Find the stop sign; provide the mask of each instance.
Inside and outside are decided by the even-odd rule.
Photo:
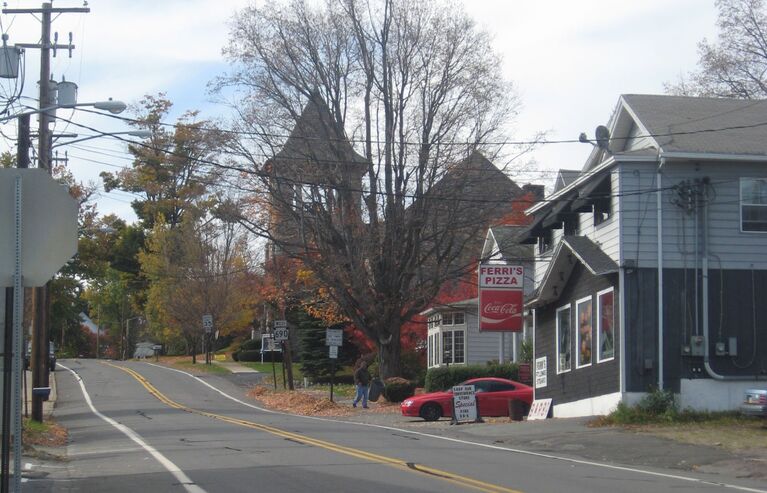
[[[15,189],[16,177],[21,177],[22,195],[20,220],[22,228],[22,283],[24,287],[36,287],[44,285],[77,251],[77,225],[78,207],[76,202],[69,194],[67,188],[54,180],[43,169],[23,169],[9,168],[0,170],[0,286],[12,286],[15,263]]]

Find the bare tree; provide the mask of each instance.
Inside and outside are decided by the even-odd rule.
[[[763,0],[716,0],[719,15],[717,25],[719,29],[718,40],[713,43],[704,38],[699,44],[699,69],[674,84],[666,84],[666,91],[674,94],[758,99],[767,97],[767,19],[765,13]]]
[[[436,0],[329,0],[320,8],[297,0],[244,9],[235,18],[226,52],[234,69],[217,83],[236,90],[241,129],[253,138],[241,140],[239,151],[253,161],[254,191],[241,219],[252,230],[270,239],[276,254],[298,257],[315,275],[347,317],[378,345],[383,377],[399,374],[400,326],[428,305],[444,281],[460,276],[473,266],[485,227],[521,190],[477,151],[494,156],[502,149],[491,142],[503,140],[505,125],[516,114],[518,102],[512,85],[501,78],[499,57],[493,51],[488,34],[479,30],[458,4]]]

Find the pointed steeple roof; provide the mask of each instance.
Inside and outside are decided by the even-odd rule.
[[[268,162],[273,166],[280,169],[300,167],[305,169],[306,165],[310,164],[318,168],[325,167],[329,170],[339,166],[346,166],[353,165],[363,171],[367,168],[365,159],[355,151],[345,134],[342,125],[336,121],[326,103],[319,94],[315,93],[304,108],[289,137],[278,154]]]

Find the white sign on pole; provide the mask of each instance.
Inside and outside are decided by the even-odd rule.
[[[264,334],[262,337],[262,352],[270,351],[281,351],[281,349],[275,340],[272,336],[268,334]]]
[[[337,359],[338,357],[338,346],[334,346],[329,346],[329,358],[333,359]]]
[[[343,329],[331,329],[327,328],[326,331],[326,346],[343,346]]]
[[[213,319],[212,315],[208,314],[202,316],[202,324],[205,331],[205,333],[211,333],[213,328]]]
[[[465,385],[461,386],[455,386],[452,388],[453,396],[453,406],[454,414],[453,418],[455,422],[477,421],[478,417],[475,388],[473,385]]]
[[[547,385],[547,357],[546,356],[535,359],[535,388],[545,388]]]
[[[275,327],[273,331],[273,338],[278,342],[280,342],[288,339],[289,337],[289,329],[286,327]]]
[[[278,328],[286,328],[287,326],[287,321],[285,320],[274,320],[273,325],[275,329]]]
[[[43,286],[77,251],[77,228],[78,207],[76,202],[70,195],[66,187],[53,180],[44,169],[32,168],[26,169],[9,168],[0,170],[0,220],[0,286],[12,287],[15,267],[15,243],[14,190],[16,178],[21,177],[21,211],[23,215],[21,266],[24,287],[34,287]]]
[[[547,399],[541,399],[533,401],[529,412],[527,417],[528,421],[533,420],[547,419],[552,401],[551,397]]]

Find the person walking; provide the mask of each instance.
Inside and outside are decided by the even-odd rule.
[[[362,399],[362,407],[368,409],[367,401],[368,393],[368,388],[370,381],[370,375],[367,369],[367,363],[363,360],[357,369],[354,373],[354,382],[356,386],[356,394],[353,403],[353,407],[357,408],[357,403]]]

